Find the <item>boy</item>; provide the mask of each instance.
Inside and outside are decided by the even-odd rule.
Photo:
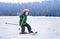
[[[26,34],[27,32],[25,32],[25,27],[29,28],[28,29],[29,34],[30,33],[33,33],[33,31],[31,31],[31,27],[30,26],[27,22],[27,16],[29,12],[29,9],[25,9],[24,8],[23,13],[24,14],[20,15],[19,25],[21,26],[21,30],[22,29],[20,34]]]

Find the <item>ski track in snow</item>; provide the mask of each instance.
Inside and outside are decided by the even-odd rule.
[[[19,32],[22,31],[17,29],[21,27],[19,26],[18,26],[6,24],[4,23],[7,22],[17,24],[19,23],[19,17],[17,16],[0,16],[0,39],[60,39],[60,17],[50,17],[36,16],[28,16],[27,23],[29,23],[30,24],[32,29],[35,33],[35,31],[39,32],[35,35],[28,35],[30,34],[20,35]],[[26,30],[27,32],[27,27]]]

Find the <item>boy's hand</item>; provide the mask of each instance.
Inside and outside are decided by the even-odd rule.
[[[20,28],[19,29],[20,31]]]

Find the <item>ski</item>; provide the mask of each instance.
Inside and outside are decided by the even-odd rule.
[[[36,35],[38,33],[36,32],[32,33],[28,33],[31,35]]]
[[[22,34],[25,35],[26,34],[35,35],[38,33],[36,32],[32,33],[28,33]],[[18,34],[22,35],[21,33]]]

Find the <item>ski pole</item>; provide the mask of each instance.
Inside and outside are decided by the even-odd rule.
[[[7,24],[19,26],[18,24],[11,23],[5,22],[5,24]]]

